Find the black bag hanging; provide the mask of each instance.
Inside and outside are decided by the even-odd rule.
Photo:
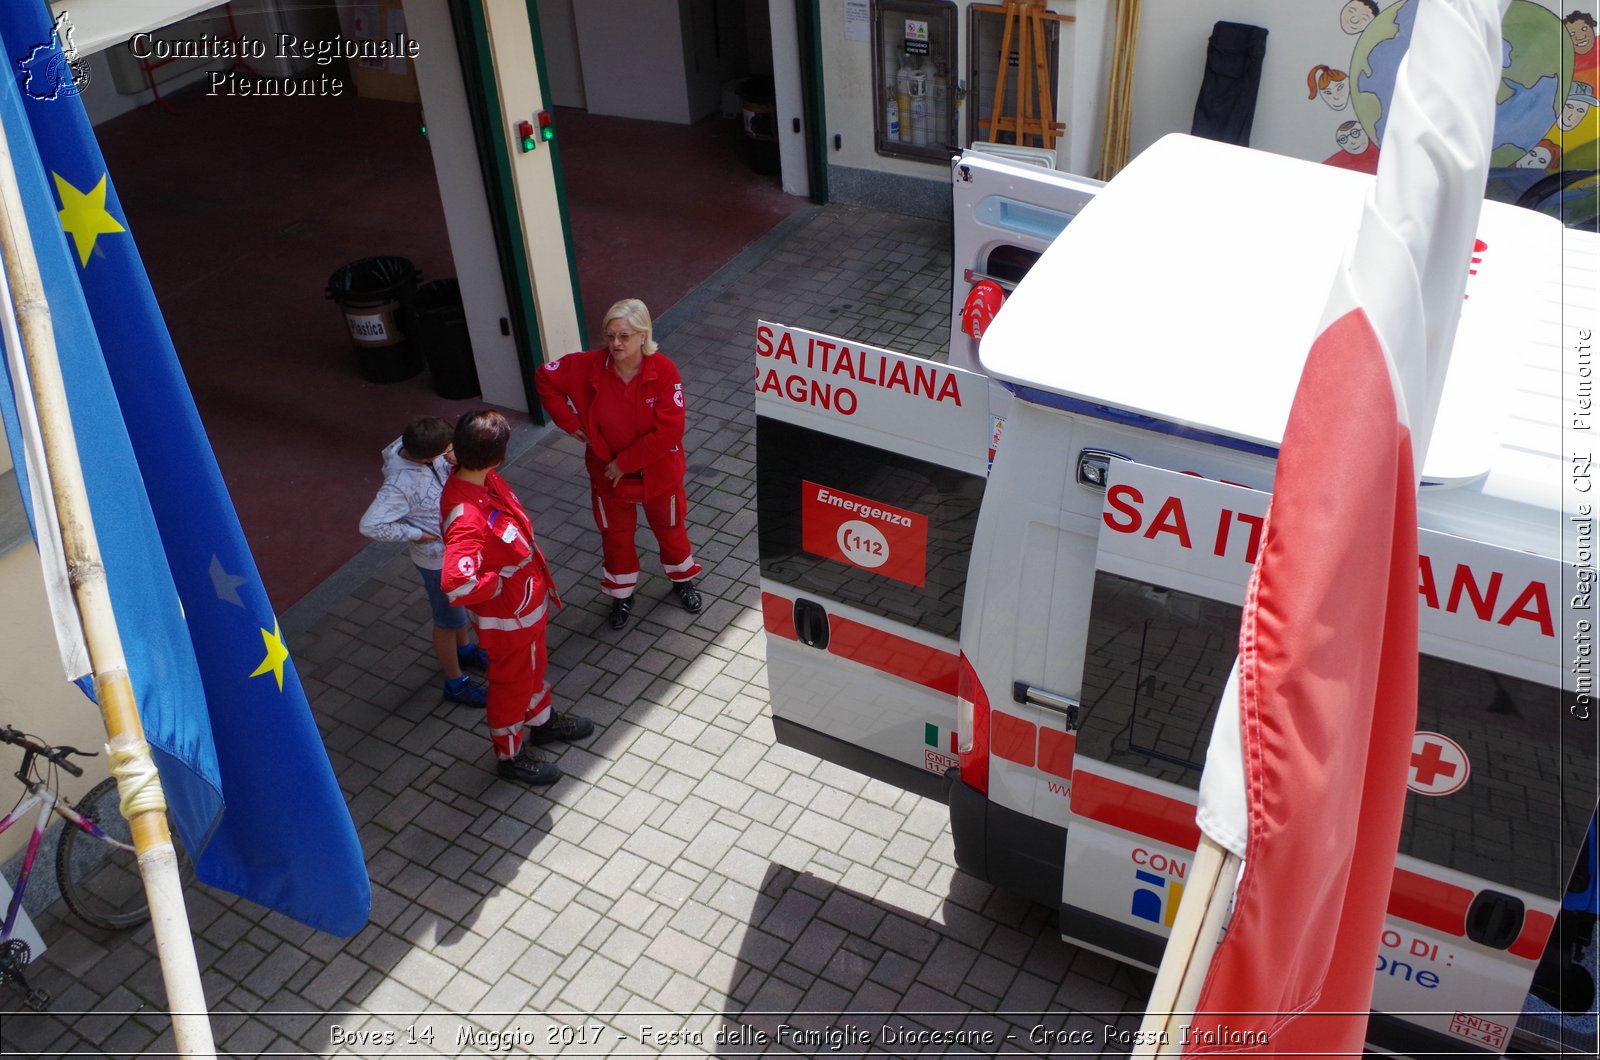
[[[1267,34],[1265,27],[1220,21],[1215,23],[1208,45],[1205,72],[1195,106],[1192,134],[1247,147],[1255,109]]]

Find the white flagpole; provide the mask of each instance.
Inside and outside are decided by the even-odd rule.
[[[186,1057],[215,1057],[215,1048],[182,894],[176,855],[166,817],[166,804],[150,749],[145,740],[111,603],[70,418],[49,309],[37,263],[7,135],[0,126],[0,248],[31,381],[71,583],[87,645],[108,740],[107,749],[121,799],[121,811],[130,824],[148,901],[178,1049]]]
[[[1180,1016],[1193,1013],[1221,931],[1242,861],[1202,832],[1190,874],[1138,1034],[1132,1057],[1150,1060],[1159,1056],[1181,1055]]]

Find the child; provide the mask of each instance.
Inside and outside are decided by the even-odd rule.
[[[440,586],[443,546],[439,532],[440,493],[451,472],[450,452],[453,427],[445,420],[435,417],[417,417],[410,422],[402,435],[383,450],[383,484],[360,522],[360,532],[373,540],[410,542],[410,556],[423,582],[433,616],[432,646],[445,680],[445,699],[478,708],[487,705],[486,692],[462,673],[462,666],[486,670],[487,658],[473,638],[466,610],[449,605]]]

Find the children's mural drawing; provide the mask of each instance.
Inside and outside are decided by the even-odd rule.
[[[1595,86],[1600,83],[1600,50],[1595,47],[1596,20],[1591,13],[1574,9],[1563,15],[1533,0],[1512,0],[1503,21],[1503,57],[1491,166],[1498,168],[1540,169],[1548,172],[1600,169],[1600,107]],[[1417,0],[1401,0],[1382,8],[1371,0],[1350,0],[1339,8],[1338,30],[1355,39],[1348,61],[1342,68],[1319,63],[1307,76],[1308,100],[1320,99],[1335,112],[1351,112],[1364,137],[1352,138],[1350,113],[1340,113],[1329,132],[1339,148],[1325,162],[1349,168],[1369,168],[1381,144],[1400,59],[1408,48],[1417,13]]]

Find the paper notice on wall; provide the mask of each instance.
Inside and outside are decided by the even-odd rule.
[[[869,4],[868,0],[846,0],[844,10],[844,41],[869,42],[871,38]]]

